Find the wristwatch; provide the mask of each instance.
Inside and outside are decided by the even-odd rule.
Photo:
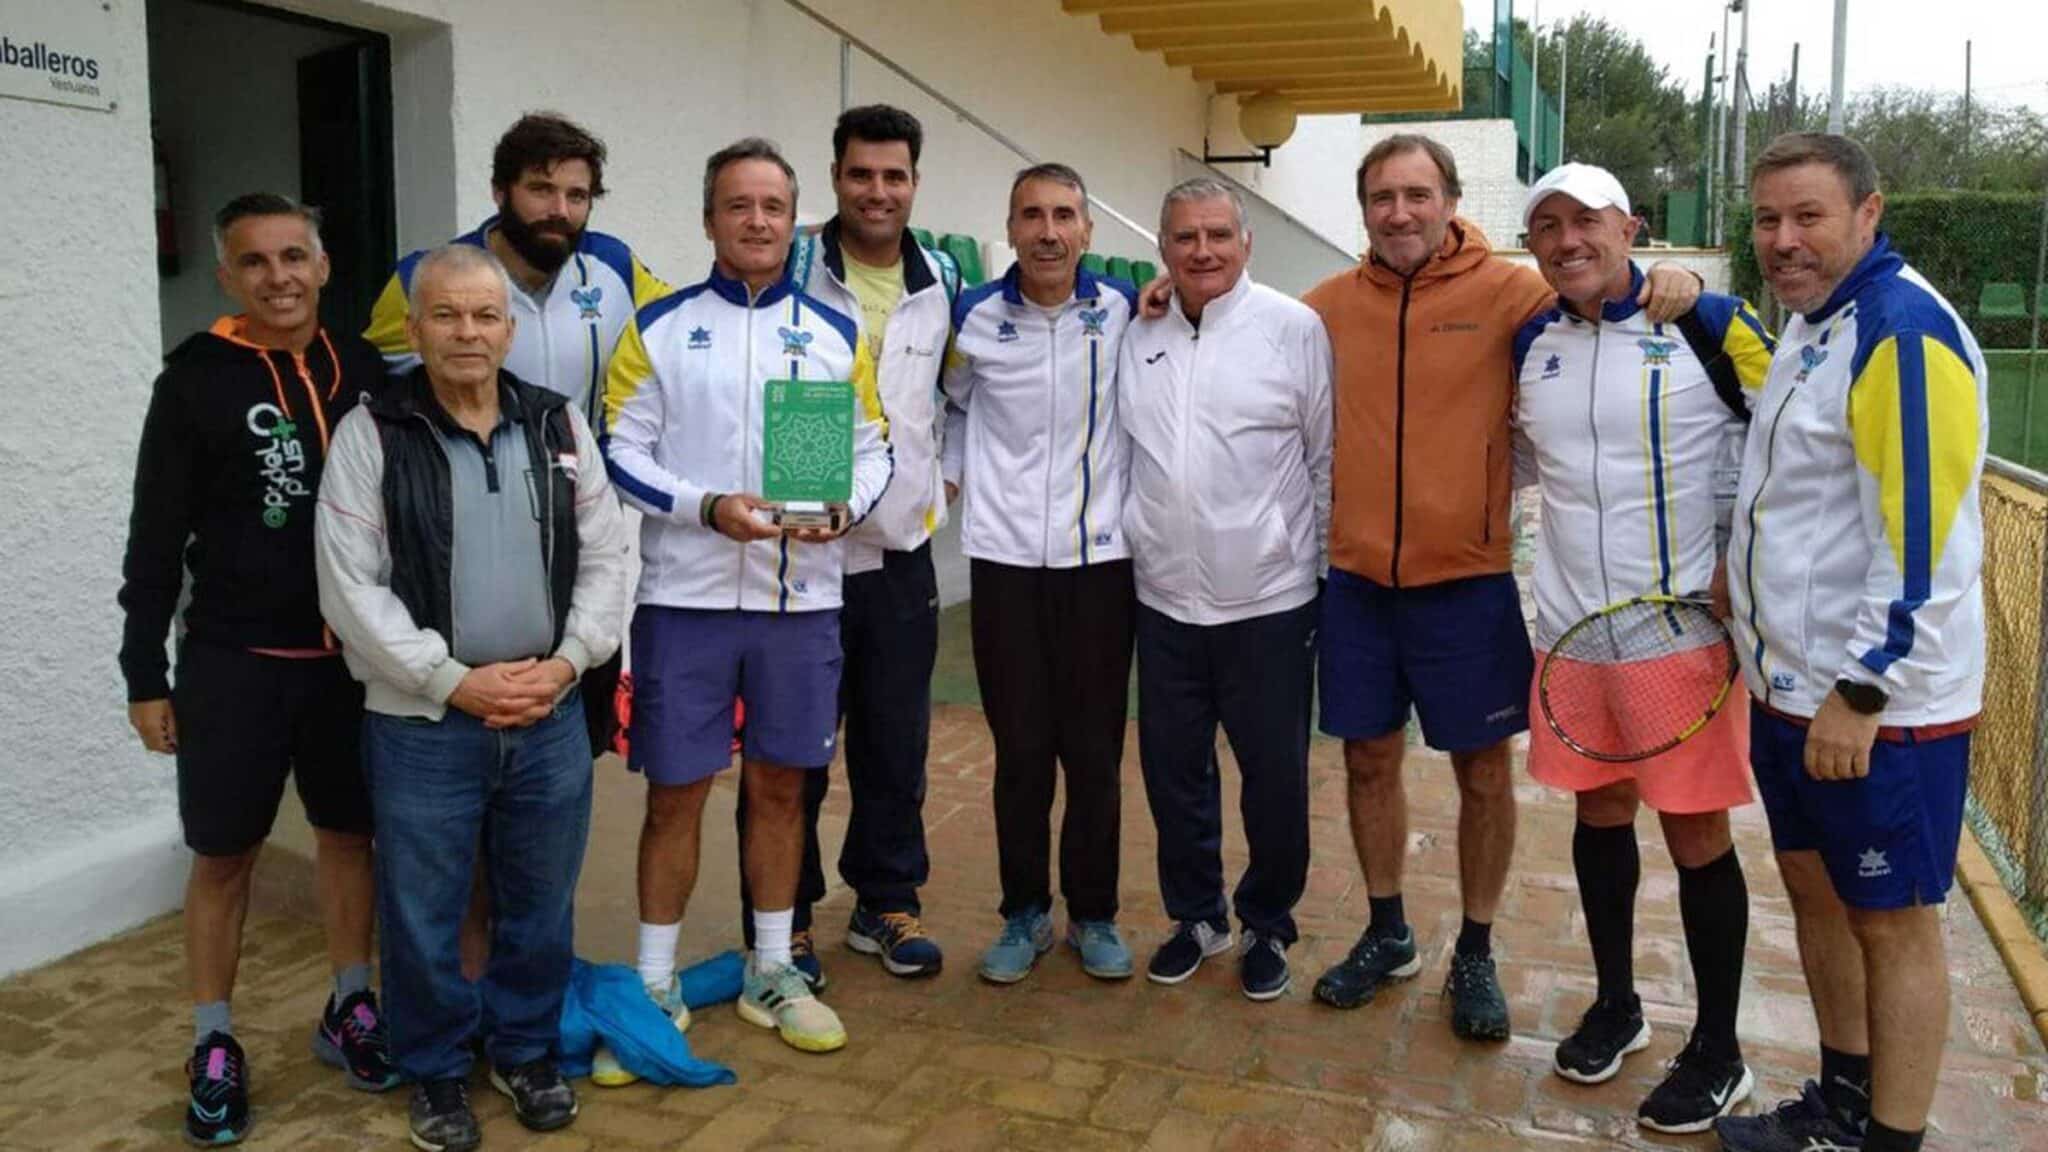
[[[1834,690],[1854,712],[1864,715],[1875,715],[1883,711],[1888,702],[1888,695],[1881,687],[1844,677],[1835,681]]]

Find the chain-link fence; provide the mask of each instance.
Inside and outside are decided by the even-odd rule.
[[[1986,678],[1982,720],[1973,741],[1968,814],[1972,828],[2039,938],[2048,943],[2048,669],[2048,490],[2048,476],[1992,459],[1980,488],[1985,542],[1982,577],[1987,631]]]

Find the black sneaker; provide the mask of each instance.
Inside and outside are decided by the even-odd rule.
[[[1739,1054],[1721,1055],[1710,1050],[1696,1033],[1670,1065],[1667,1075],[1638,1108],[1638,1122],[1643,1126],[1660,1132],[1684,1134],[1705,1132],[1720,1117],[1725,1116],[1750,1095],[1754,1078]]]
[[[352,994],[338,1003],[331,995],[312,1039],[312,1052],[319,1060],[344,1071],[347,1083],[354,1089],[370,1092],[384,1092],[396,1086],[401,1079],[389,1059],[387,1036],[374,993],[364,990]]]
[[[1726,1152],[1855,1152],[1862,1147],[1862,1135],[1843,1124],[1826,1105],[1818,1083],[1806,1081],[1799,1096],[1782,1102],[1773,1111],[1747,1116],[1721,1116],[1710,1123]]]
[[[1313,988],[1315,999],[1338,1008],[1351,1009],[1370,1002],[1383,985],[1393,980],[1411,978],[1420,972],[1421,964],[1415,950],[1412,928],[1405,928],[1401,937],[1377,935],[1368,930],[1357,941],[1344,960],[1324,973]]]
[[[190,1093],[183,1131],[188,1142],[202,1147],[237,1143],[246,1135],[249,1125],[247,1066],[243,1050],[231,1035],[213,1031],[196,1045],[185,1069],[190,1080]]]
[[[1284,995],[1290,985],[1291,977],[1284,944],[1277,938],[1248,930],[1243,935],[1243,949],[1240,961],[1240,980],[1242,992],[1248,999],[1258,1002],[1270,1001]]]
[[[1454,953],[1443,989],[1443,998],[1452,1004],[1452,1027],[1454,1034],[1466,1039],[1496,1041],[1507,1040],[1510,1034],[1508,1007],[1498,981],[1495,964],[1491,955],[1478,956]]]
[[[1559,1077],[1581,1084],[1601,1084],[1617,1075],[1626,1055],[1649,1047],[1651,1030],[1642,1016],[1639,997],[1632,994],[1625,999],[1599,999],[1586,1011],[1574,1033],[1558,1044],[1552,1066]]]
[[[578,1115],[578,1103],[573,1089],[561,1075],[552,1059],[543,1057],[516,1066],[492,1068],[490,1080],[493,1087],[512,1101],[517,1118],[523,1126],[533,1131],[551,1131],[567,1126]]]
[[[1203,960],[1229,950],[1232,942],[1227,923],[1219,924],[1202,921],[1181,921],[1171,936],[1156,950],[1148,964],[1147,977],[1154,982],[1167,985],[1182,983],[1199,968]]]
[[[467,1085],[463,1079],[441,1079],[422,1082],[416,1087],[410,1103],[409,1113],[411,1142],[424,1152],[467,1152],[478,1147],[481,1141],[480,1128],[467,1098]]]

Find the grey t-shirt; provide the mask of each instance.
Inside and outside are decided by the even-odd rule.
[[[504,410],[487,449],[474,434],[439,420],[433,420],[449,462],[453,519],[450,597],[454,636],[449,640],[454,658],[470,666],[549,655],[553,645],[553,611],[541,532],[548,477],[534,473],[523,431]]]

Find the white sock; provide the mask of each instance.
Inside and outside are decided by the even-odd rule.
[[[675,973],[675,958],[681,923],[664,925],[641,922],[639,926],[639,950],[637,967],[644,986],[665,993]]]
[[[755,952],[758,967],[788,966],[792,961],[791,946],[794,907],[772,912],[755,909],[752,914],[755,933]]]

